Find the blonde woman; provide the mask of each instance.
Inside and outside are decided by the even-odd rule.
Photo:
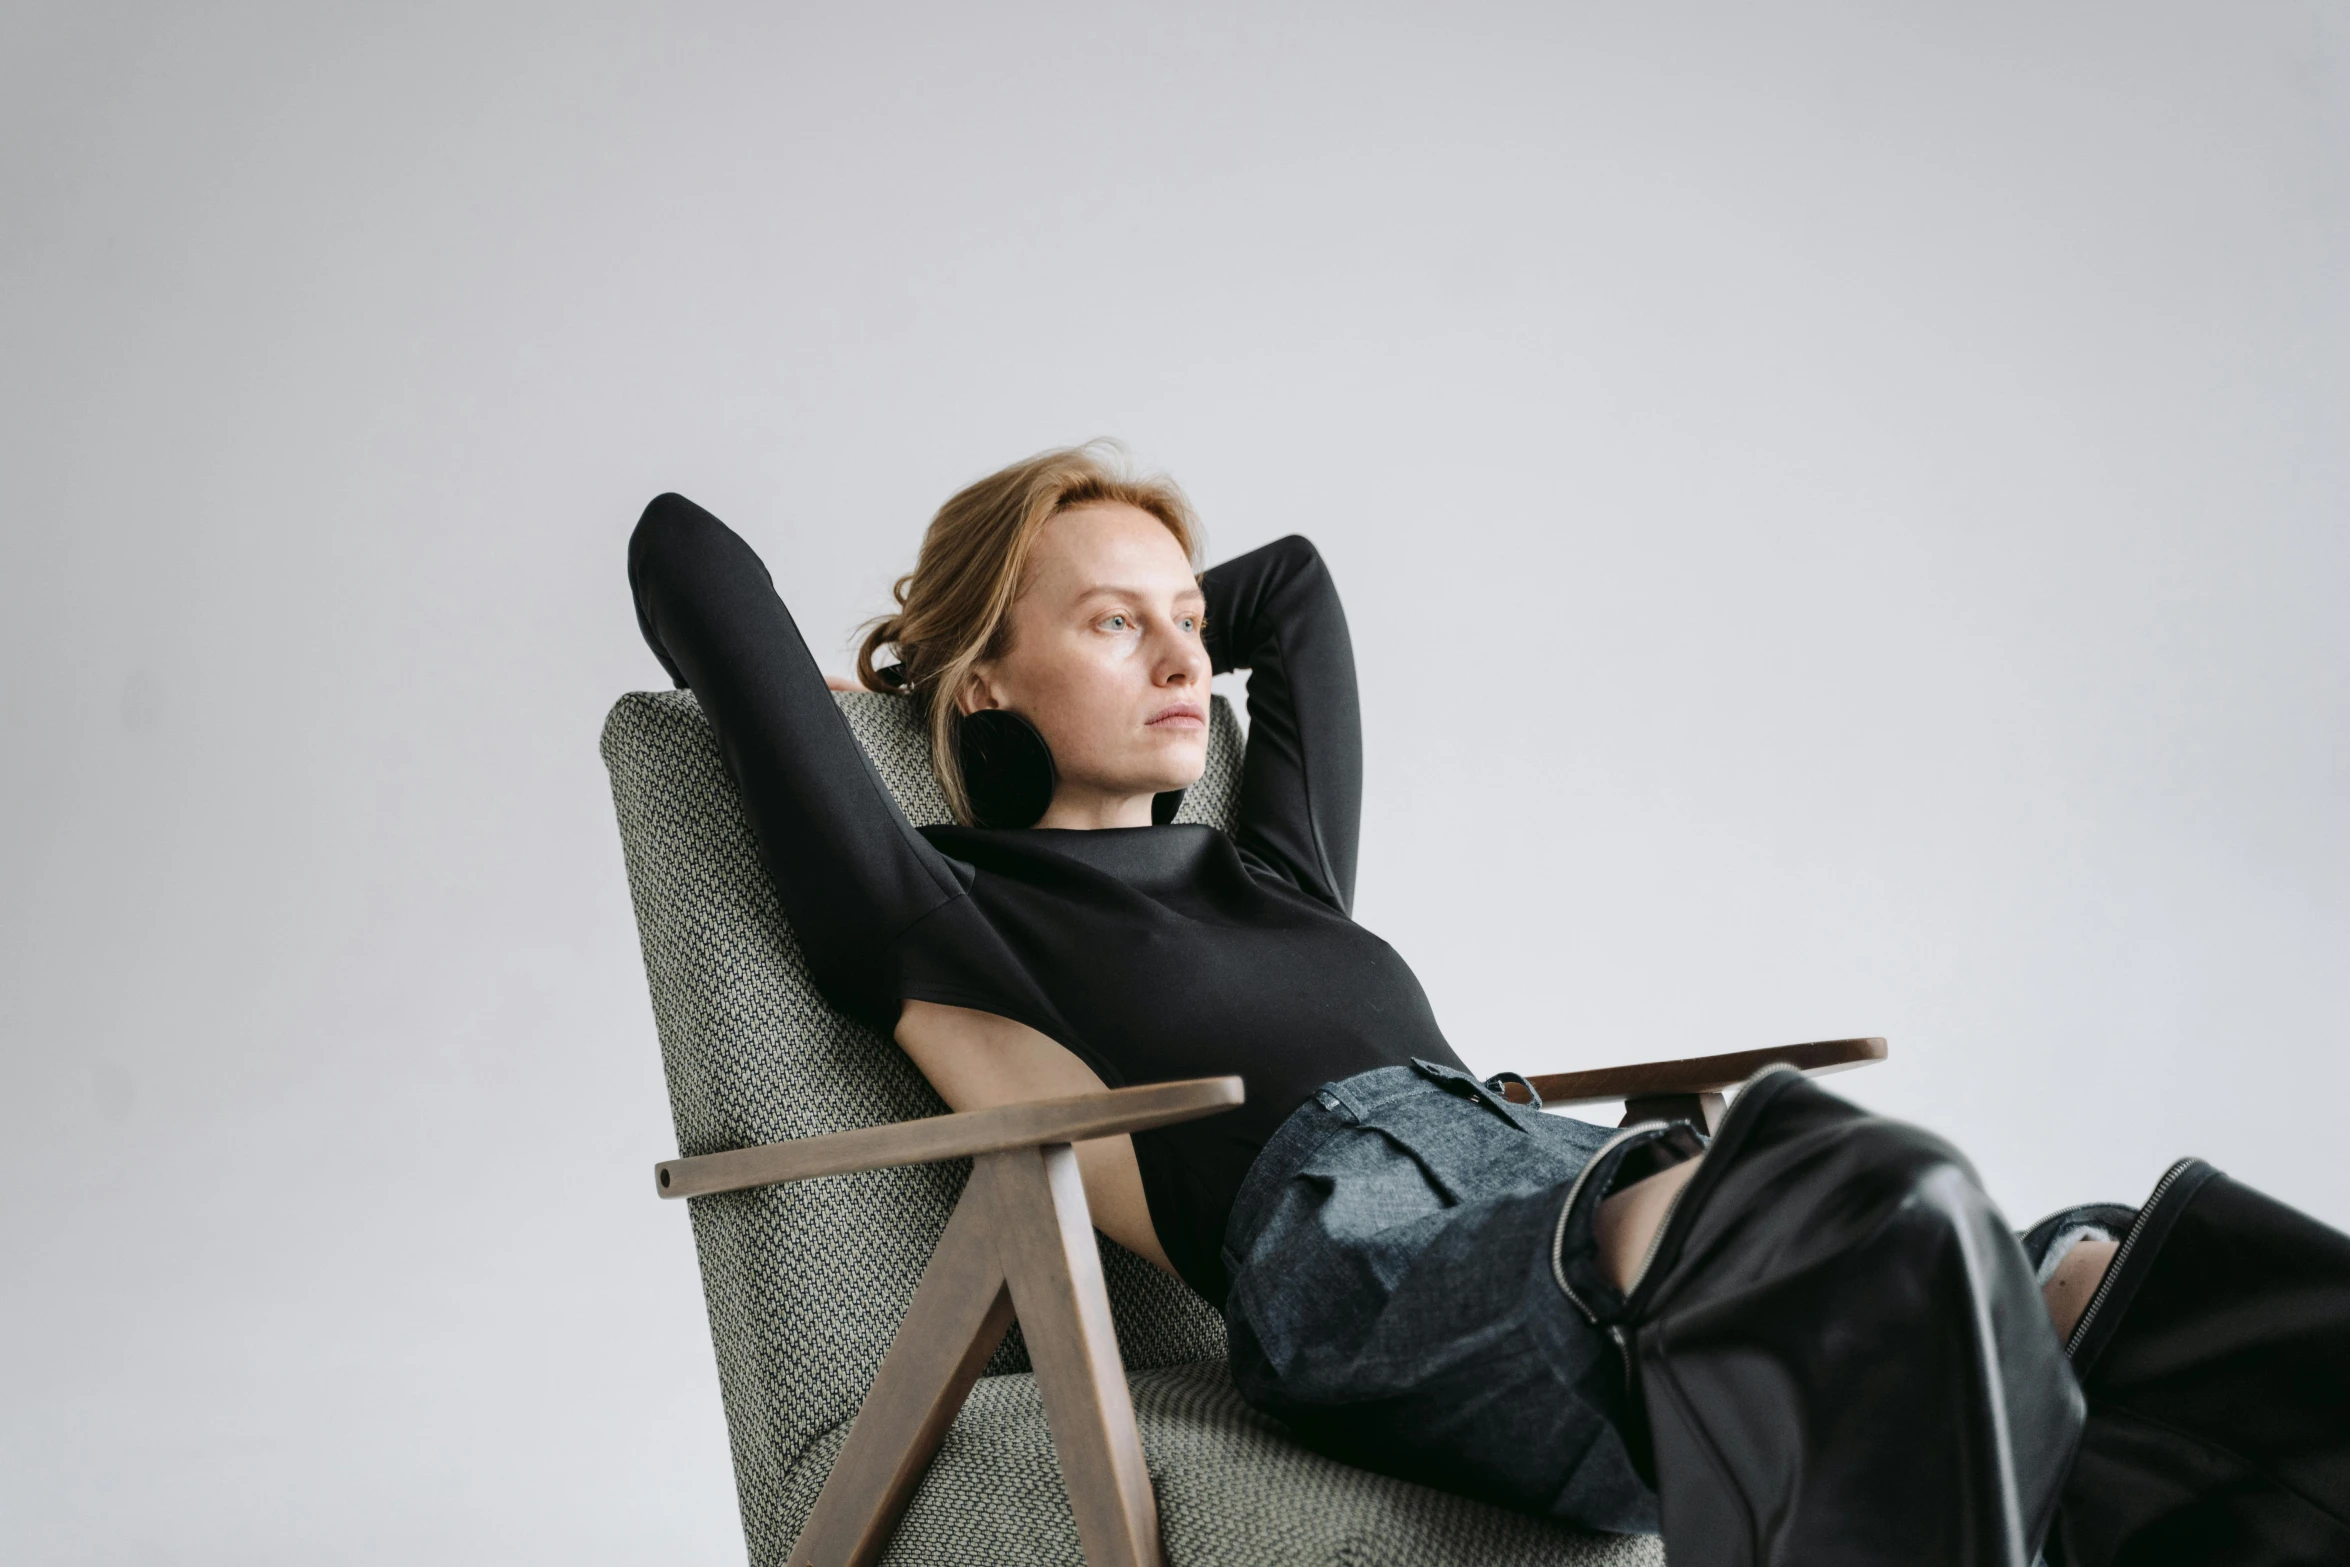
[[[913,828],[865,761],[760,560],[718,520],[674,494],[651,504],[631,540],[630,575],[646,640],[712,722],[781,900],[826,998],[895,1039],[957,1110],[1173,1078],[1238,1073],[1248,1098],[1232,1113],[1078,1148],[1095,1222],[1225,1310],[1239,1389],[1306,1440],[1348,1461],[1606,1531],[1663,1530],[1673,1563],[2029,1564],[2044,1541],[2069,1564],[2136,1561],[2153,1542],[2205,1541],[2170,1561],[2350,1560],[2350,1241],[2188,1160],[2143,1208],[2072,1209],[2016,1242],[1959,1153],[1922,1130],[1868,1116],[1788,1072],[1756,1080],[1708,1147],[1684,1124],[1613,1131],[1509,1103],[1456,1056],[1404,959],[1351,918],[1363,769],[1352,645],[1331,576],[1310,543],[1291,537],[1199,573],[1197,527],[1182,493],[1081,447],[1019,462],[949,499],[857,659],[860,682],[917,704],[955,825]],[[1170,823],[1206,758],[1210,676],[1246,669],[1251,722],[1235,833]]]

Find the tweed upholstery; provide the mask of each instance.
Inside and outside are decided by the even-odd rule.
[[[613,708],[602,735],[681,1154],[692,1155],[940,1113],[946,1108],[897,1047],[823,1003],[764,874],[735,788],[690,692],[629,694]],[[878,1170],[690,1200],[749,1550],[756,1567],[783,1564],[910,1299],[968,1172],[967,1162]],[[1187,1288],[1105,1239],[1102,1260],[1173,1563],[1661,1563],[1656,1542],[1582,1534],[1334,1463],[1293,1445],[1231,1390],[1221,1318]],[[993,1359],[927,1477],[886,1559],[891,1563],[1076,1563],[1081,1557],[1018,1329]],[[880,777],[916,824],[947,821],[922,734],[904,698],[861,692],[837,700]],[[1209,768],[1178,817],[1230,830],[1243,742],[1229,705],[1213,703]]]

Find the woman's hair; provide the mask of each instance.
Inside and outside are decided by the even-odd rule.
[[[1164,522],[1196,569],[1199,558],[1198,522],[1182,490],[1164,476],[1135,476],[1123,466],[1123,452],[1112,442],[1098,441],[1044,452],[1012,465],[964,488],[941,506],[925,533],[915,568],[892,586],[898,611],[869,623],[856,661],[861,684],[875,691],[902,690],[916,702],[929,734],[933,771],[957,822],[972,821],[959,758],[957,698],[979,662],[1001,656],[1010,644],[1010,610],[1024,583],[1029,553],[1042,526],[1057,513],[1092,503],[1124,503]],[[874,654],[885,647],[895,656],[896,668],[877,672]]]

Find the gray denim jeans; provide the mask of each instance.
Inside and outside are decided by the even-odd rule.
[[[1330,1083],[1289,1117],[1250,1169],[1225,1234],[1232,1372],[1242,1394],[1310,1445],[1348,1463],[1599,1530],[1655,1532],[1657,1496],[1637,1472],[1621,1435],[1629,1408],[1618,1348],[1567,1300],[1554,1275],[1552,1249],[1571,1182],[1613,1130],[1509,1104],[1465,1072],[1418,1061]]]

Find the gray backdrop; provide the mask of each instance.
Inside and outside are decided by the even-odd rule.
[[[1848,1090],[1957,1138],[2019,1223],[2070,1199],[2135,1197],[2184,1150],[2350,1223],[2341,1133],[2350,859],[2344,591],[2350,567],[2350,33],[2327,4],[1161,6],[129,6],[14,3],[0,22],[1,667],[0,1557],[23,1563],[731,1562],[741,1551],[684,1213],[653,1200],[648,1165],[673,1150],[595,733],[616,693],[661,682],[631,623],[621,548],[644,499],[681,488],[753,539],[833,667],[946,493],[1034,448],[1112,433],[1191,488],[1220,555],[1302,529],[1333,559],[1362,655],[1371,778],[1361,916],[1410,957],[1470,1062],[1532,1071],[1874,1031],[1896,1054]]]

